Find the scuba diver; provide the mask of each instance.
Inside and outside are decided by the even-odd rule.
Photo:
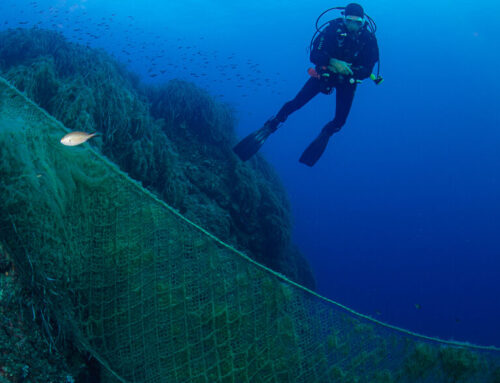
[[[316,21],[316,32],[312,38],[310,50],[310,60],[316,67],[308,69],[310,77],[294,99],[284,104],[277,114],[266,122],[263,127],[246,137],[233,148],[234,152],[244,161],[252,157],[260,148],[271,133],[275,132],[280,124],[286,121],[288,116],[302,107],[319,93],[329,94],[336,89],[336,106],[334,119],[325,125],[318,136],[304,151],[299,161],[309,166],[313,166],[319,159],[325,150],[331,136],[340,130],[345,123],[351,107],[357,85],[362,80],[370,77],[377,84],[382,83],[382,78],[378,75],[371,74],[375,64],[379,59],[378,43],[375,36],[376,26],[372,19],[364,13],[362,6],[354,2],[344,7],[337,7],[329,9],[321,14]],[[318,28],[319,19],[327,12],[334,9],[343,10],[343,16],[329,21]]]

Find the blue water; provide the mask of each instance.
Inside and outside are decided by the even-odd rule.
[[[324,124],[334,116],[334,96],[319,95],[297,113],[262,147],[262,153],[277,170],[289,193],[294,219],[294,240],[314,267],[319,293],[383,321],[432,336],[500,346],[500,220],[500,115],[498,104],[500,45],[499,2],[490,1],[421,1],[415,4],[391,0],[379,1],[370,0],[362,3],[367,13],[376,20],[384,83],[378,87],[368,80],[359,87],[347,124],[334,138],[316,167],[306,168],[297,159]],[[314,0],[304,1],[235,0],[166,2],[157,0],[85,1],[3,1],[0,5],[0,28],[35,26],[60,30],[71,40],[110,51],[147,82],[163,82],[176,77],[193,81],[234,107],[240,120],[236,130],[240,138],[254,130],[296,94],[308,77],[308,47],[317,16],[328,7],[348,4]]]

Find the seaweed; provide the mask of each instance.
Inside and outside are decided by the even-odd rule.
[[[48,332],[43,330],[54,323],[41,323],[45,320],[49,320],[36,307],[33,300],[36,299],[33,292],[23,286],[13,263],[5,249],[0,244],[0,263],[5,266],[0,275],[0,382],[47,382],[51,381],[70,382],[76,377],[81,381],[86,381],[89,373],[86,366],[85,355],[78,353],[71,344],[67,342],[66,347],[58,349],[51,348],[53,343]]]
[[[409,356],[405,363],[405,372],[407,376],[413,380],[423,378],[432,371],[432,369],[436,366],[437,360],[437,354],[436,349],[425,343],[420,342],[415,345],[415,350]]]
[[[36,28],[32,29],[13,29],[0,32],[0,69],[3,75],[35,102],[72,130],[97,131],[102,134],[90,143],[118,165],[133,178],[187,217],[222,239],[268,266],[313,289],[314,279],[305,259],[291,243],[291,223],[289,203],[278,176],[260,156],[246,164],[240,162],[230,149],[236,140],[234,129],[236,123],[235,112],[229,105],[218,101],[207,92],[192,83],[175,79],[156,86],[141,84],[137,75],[127,70],[124,65],[103,51],[68,42],[61,33]]]
[[[439,358],[444,372],[450,377],[451,377],[453,382],[468,381],[466,379],[479,370],[479,363],[478,356],[469,350],[452,347],[442,347],[439,351]]]

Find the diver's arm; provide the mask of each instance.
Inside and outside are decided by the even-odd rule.
[[[317,66],[324,66],[328,65],[329,61],[329,55],[325,49],[326,45],[325,40],[325,33],[321,32],[315,40],[313,44],[313,48],[310,53],[310,61]]]
[[[313,47],[310,53],[310,61],[317,66],[328,66],[329,64],[333,48],[332,43],[331,42],[337,28],[336,21],[332,21],[318,36],[313,43]]]

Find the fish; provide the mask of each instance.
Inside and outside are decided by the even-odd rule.
[[[89,134],[89,133],[78,131],[74,131],[72,132],[67,134],[60,140],[61,144],[68,146],[76,146],[81,144],[85,142],[89,139],[93,137],[98,134],[97,132]]]

